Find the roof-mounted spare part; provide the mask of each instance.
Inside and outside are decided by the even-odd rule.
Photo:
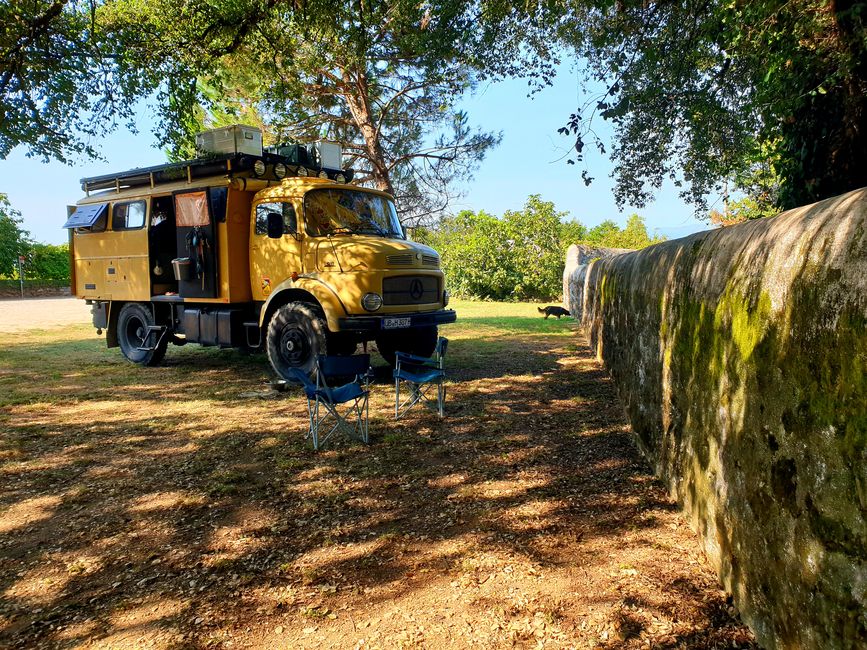
[[[309,147],[297,144],[279,144],[262,151],[260,131],[253,127],[236,125],[205,132],[196,137],[197,149],[203,144],[212,150],[193,160],[165,164],[81,179],[82,189],[89,195],[91,191],[108,190],[120,191],[129,188],[183,182],[191,184],[199,179],[221,176],[229,178],[253,178],[276,181],[293,176],[307,176],[327,178],[343,183],[351,182],[354,170],[341,168],[342,152],[340,145],[332,143],[318,143]],[[225,148],[230,151],[212,151]]]
[[[247,154],[255,156],[263,156],[263,142],[261,129],[255,127],[238,124],[209,130],[196,135],[195,140],[197,153],[201,156],[217,154]]]

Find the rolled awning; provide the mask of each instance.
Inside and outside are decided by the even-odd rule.
[[[105,213],[108,207],[107,203],[95,204],[80,206],[70,215],[63,228],[85,228],[92,227]]]

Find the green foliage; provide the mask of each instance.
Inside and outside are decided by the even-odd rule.
[[[414,238],[435,247],[441,255],[450,290],[456,296],[500,300],[547,300],[560,296],[566,248],[586,232],[585,227],[576,221],[562,222],[567,213],[557,212],[553,203],[543,201],[539,195],[531,195],[521,211],[507,211],[501,219],[482,211],[478,212],[464,211],[455,216],[442,220],[436,228],[415,230]]]
[[[628,216],[626,227],[622,229],[612,220],[606,220],[588,231],[586,238],[579,242],[599,247],[612,248],[640,249],[664,241],[666,237],[660,236],[650,237],[647,231],[644,218],[636,214]]]
[[[723,212],[715,210],[710,211],[708,218],[712,223],[723,226],[728,226],[754,219],[773,216],[779,212],[774,206],[766,203],[760,203],[749,195],[743,198],[729,203]]]
[[[155,98],[160,121],[155,131],[161,145],[174,141],[193,124],[198,100],[195,79],[214,70],[218,62],[258,36],[257,25],[294,10],[273,0],[218,0],[210,3],[199,0],[111,0],[88,2],[73,0],[16,0],[0,4],[0,114],[0,158],[5,158],[14,147],[21,145],[32,155],[66,161],[78,154],[97,156],[93,142],[122,123],[134,131],[140,100]],[[314,0],[304,5],[323,19],[335,16],[334,5]]]
[[[67,244],[57,245],[38,243],[33,243],[30,247],[27,262],[24,268],[25,279],[52,280],[68,281],[70,277],[69,249]]]
[[[785,209],[867,185],[867,168],[863,164],[867,133],[862,127],[867,108],[867,39],[865,2],[847,0],[830,4],[816,0],[737,2],[717,0],[711,2],[653,3],[632,1],[591,0],[552,11],[546,22],[590,64],[585,91],[588,98],[561,131],[576,136],[576,162],[581,162],[587,139],[605,152],[605,146],[593,133],[591,121],[599,115],[614,125],[615,196],[620,204],[645,205],[667,178],[684,187],[682,195],[703,210],[706,196],[731,181],[763,210],[772,202]],[[774,180],[757,191],[751,180],[757,165],[764,165]],[[539,22],[534,15],[525,21]]]
[[[22,221],[20,213],[12,207],[5,194],[0,193],[0,277],[18,278],[18,258],[23,255],[26,261],[23,266],[25,279],[52,280],[68,280],[70,276],[68,244],[54,245],[33,242],[30,238],[30,233],[21,227]]]
[[[173,156],[186,159],[193,154],[193,134],[200,129],[242,121],[262,126],[270,142],[311,142],[322,139],[341,142],[355,171],[355,182],[368,184],[395,195],[402,222],[415,224],[445,209],[455,192],[455,179],[466,181],[491,147],[497,145],[501,136],[471,128],[466,115],[455,106],[463,93],[473,89],[476,75],[467,63],[467,49],[478,30],[461,3],[423,4],[408,0],[385,3],[333,4],[325,16],[315,12],[277,14],[257,22],[257,36],[246,41],[234,54],[223,58],[213,72],[198,79],[200,109],[173,141]]]
[[[19,255],[26,255],[31,245],[29,238],[29,232],[21,228],[20,212],[12,208],[8,200],[7,195],[0,193],[0,276],[17,277],[18,261]]]

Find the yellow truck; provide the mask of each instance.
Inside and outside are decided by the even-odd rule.
[[[437,252],[407,239],[389,194],[348,184],[352,171],[326,166],[302,147],[285,147],[257,154],[233,152],[207,155],[194,160],[81,179],[86,196],[68,209],[72,291],[89,303],[98,335],[105,330],[108,347],[119,347],[126,359],[145,366],[160,363],[170,343],[266,350],[274,371],[285,379],[289,368],[312,369],[317,354],[352,354],[359,344],[374,340],[381,355],[392,364],[396,350],[427,356],[433,352],[440,324],[455,322]]]

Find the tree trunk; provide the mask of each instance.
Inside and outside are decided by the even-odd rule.
[[[377,189],[393,195],[394,193],[387,164],[377,130],[374,124],[374,118],[372,114],[367,76],[365,70],[343,70],[344,91],[343,95],[349,107],[355,122],[364,139],[366,156],[371,166],[371,175]]]

